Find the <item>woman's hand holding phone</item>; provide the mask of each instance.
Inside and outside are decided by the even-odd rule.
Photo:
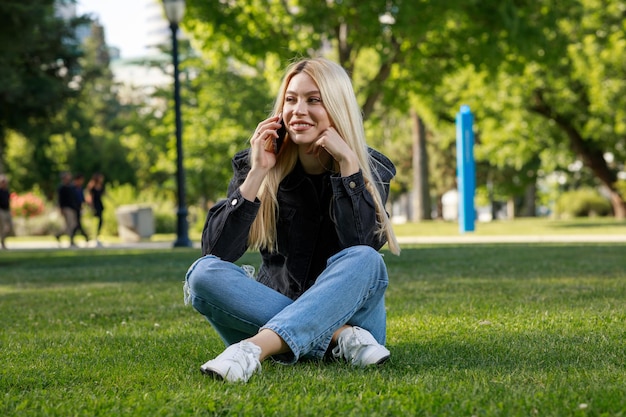
[[[280,126],[276,131],[277,136],[268,138],[265,143],[264,147],[266,151],[272,152],[276,155],[278,155],[284,142],[285,137],[287,132],[281,115],[280,114],[278,122]]]
[[[275,165],[276,161],[276,156],[274,144],[278,137],[277,131],[281,128],[280,115],[269,118],[259,123],[255,132],[250,140],[251,150],[251,168],[255,171],[260,170],[263,175]]]

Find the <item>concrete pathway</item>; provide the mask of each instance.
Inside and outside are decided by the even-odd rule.
[[[154,242],[150,241],[132,242],[110,243],[105,242],[99,245],[93,241],[87,242],[79,241],[76,246],[71,249],[85,250],[118,249],[160,249],[173,248],[173,242]],[[70,249],[69,244],[66,240],[60,244],[55,241],[14,241],[8,238],[6,244],[8,250],[41,250],[64,249]],[[200,242],[193,242],[193,247],[200,249]]]
[[[469,234],[454,236],[422,236],[402,237],[398,238],[400,244],[470,244],[493,243],[599,243],[626,242],[626,235],[522,235],[482,236]],[[155,242],[149,241],[114,243],[104,243],[98,247],[94,241],[86,243],[79,240],[76,249],[88,249],[92,250],[105,249],[128,249],[132,248],[151,249],[162,249],[173,248],[173,242]],[[8,250],[39,250],[69,248],[68,242],[64,242],[60,245],[55,241],[50,240],[34,241],[15,241],[8,237],[7,244]],[[200,242],[193,242],[193,247],[200,250]]]
[[[500,236],[496,235],[484,236],[469,234],[454,236],[429,236],[399,237],[398,239],[400,244],[433,244],[486,243],[559,243],[563,242],[570,243],[597,243],[626,242],[626,235],[504,235]]]

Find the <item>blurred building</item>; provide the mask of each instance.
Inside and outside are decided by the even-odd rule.
[[[80,27],[77,31],[77,39],[83,43],[88,37],[99,39],[107,46],[103,49],[107,56],[102,58],[108,61],[116,83],[119,83],[119,93],[121,102],[146,102],[157,87],[170,84],[172,80],[172,76],[164,71],[171,62],[171,34],[169,23],[165,17],[161,0],[146,0],[143,16],[137,16],[137,20],[142,18],[147,25],[146,42],[144,55],[130,58],[122,57],[118,46],[108,44],[106,34],[107,29],[96,16],[93,24]],[[77,8],[76,4],[63,0],[56,0],[56,15],[66,19],[77,17]]]
[[[56,16],[60,17],[66,20],[76,17],[76,10],[77,8],[75,4],[66,0],[55,0],[55,12]]]
[[[115,80],[120,83],[119,95],[121,102],[147,103],[155,89],[160,86],[171,84],[172,80],[172,75],[164,71],[171,62],[171,56],[169,52],[170,36],[169,22],[165,19],[162,2],[158,0],[149,0],[145,6],[144,20],[147,24],[145,55],[129,58],[119,57],[111,62],[111,69],[114,74]]]

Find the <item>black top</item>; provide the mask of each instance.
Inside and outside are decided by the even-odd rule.
[[[8,189],[0,189],[0,209],[5,210],[9,210],[10,208],[10,193]]]
[[[91,202],[93,209],[96,213],[97,214],[102,212],[104,208],[103,204],[102,197],[104,193],[104,186],[101,188],[92,188],[89,190],[91,197]]]
[[[62,184],[57,188],[58,202],[59,207],[64,208],[69,208],[76,209],[78,203],[75,188],[72,184]]]

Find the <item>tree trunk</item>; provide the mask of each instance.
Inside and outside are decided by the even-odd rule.
[[[516,215],[515,210],[515,206],[516,206],[514,197],[509,197],[507,201],[507,217],[510,221],[511,220],[515,219]]]
[[[524,195],[524,200],[521,216],[526,217],[536,217],[536,207],[537,189],[536,182],[533,182],[526,187]]]
[[[412,121],[413,151],[413,208],[411,220],[417,222],[431,218],[431,208],[429,186],[428,157],[426,147],[426,130],[423,122],[414,109],[411,109],[410,116]]]
[[[609,189],[610,196],[610,200],[613,208],[614,216],[619,219],[626,219],[626,203],[618,191],[613,189]]]
[[[442,195],[437,195],[436,198],[436,219],[443,219],[443,210]]]

